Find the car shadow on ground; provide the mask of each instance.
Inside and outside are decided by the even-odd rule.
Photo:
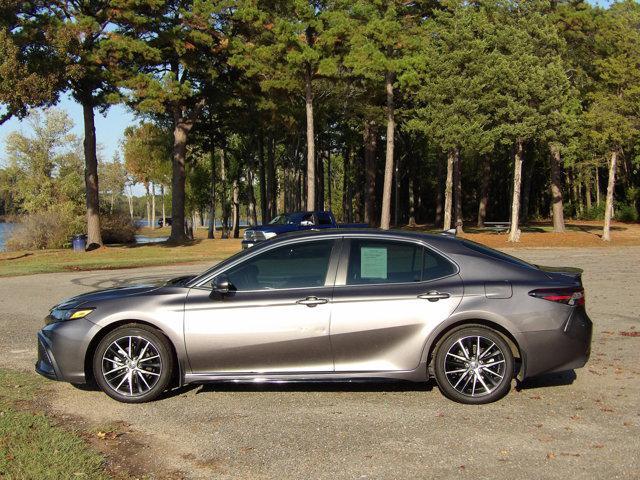
[[[519,391],[524,390],[557,386],[567,386],[572,384],[576,380],[577,376],[574,370],[567,370],[569,371],[556,372],[525,379],[523,382],[519,382],[515,389]]]
[[[197,394],[213,392],[399,392],[422,391],[431,391],[436,384],[433,382],[426,382],[380,381],[366,381],[350,382],[346,381],[304,382],[257,382],[245,383],[223,382],[209,383],[196,386],[198,389]],[[189,385],[183,388],[191,389]]]

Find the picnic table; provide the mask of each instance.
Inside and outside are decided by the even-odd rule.
[[[498,221],[496,222],[484,222],[485,228],[496,232],[504,232],[509,231],[511,226],[511,222],[509,221]]]

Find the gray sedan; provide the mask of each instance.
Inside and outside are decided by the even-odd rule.
[[[589,358],[592,326],[586,311],[580,270],[539,267],[455,236],[369,230],[336,230],[279,236],[234,256],[198,276],[178,278],[160,285],[137,286],[92,292],[66,300],[51,309],[38,336],[37,372],[49,378],[78,384],[94,383],[113,399],[130,403],[154,400],[169,388],[191,383],[397,380],[424,382],[434,377],[442,393],[455,401],[475,404],[493,402],[507,394],[514,378],[522,379],[544,373],[583,367]]]

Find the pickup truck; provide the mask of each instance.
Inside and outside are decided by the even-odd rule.
[[[260,242],[272,238],[277,235],[290,232],[331,228],[363,228],[369,226],[366,224],[338,224],[335,219],[334,214],[330,211],[304,211],[278,215],[267,224],[249,227],[244,233],[242,244],[243,249],[249,248]]]

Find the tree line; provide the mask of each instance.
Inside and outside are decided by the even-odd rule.
[[[332,208],[344,221],[362,221],[385,228],[401,224],[432,223],[461,231],[470,220],[482,227],[487,218],[511,222],[509,240],[518,241],[520,224],[530,218],[553,218],[554,232],[564,231],[564,217],[604,217],[603,240],[609,240],[612,216],[636,220],[640,199],[638,161],[640,70],[640,5],[632,0],[615,2],[605,9],[577,0],[413,0],[289,0],[97,1],[1,2],[0,6],[0,121],[25,116],[32,107],[53,105],[67,91],[83,106],[86,219],[89,243],[101,244],[99,189],[94,116],[115,103],[126,103],[143,121],[126,132],[123,148],[126,168],[145,185],[159,185],[171,192],[171,242],[186,241],[185,214],[200,212],[200,217],[231,219],[236,231],[242,204],[251,222],[268,221],[281,210]]]

